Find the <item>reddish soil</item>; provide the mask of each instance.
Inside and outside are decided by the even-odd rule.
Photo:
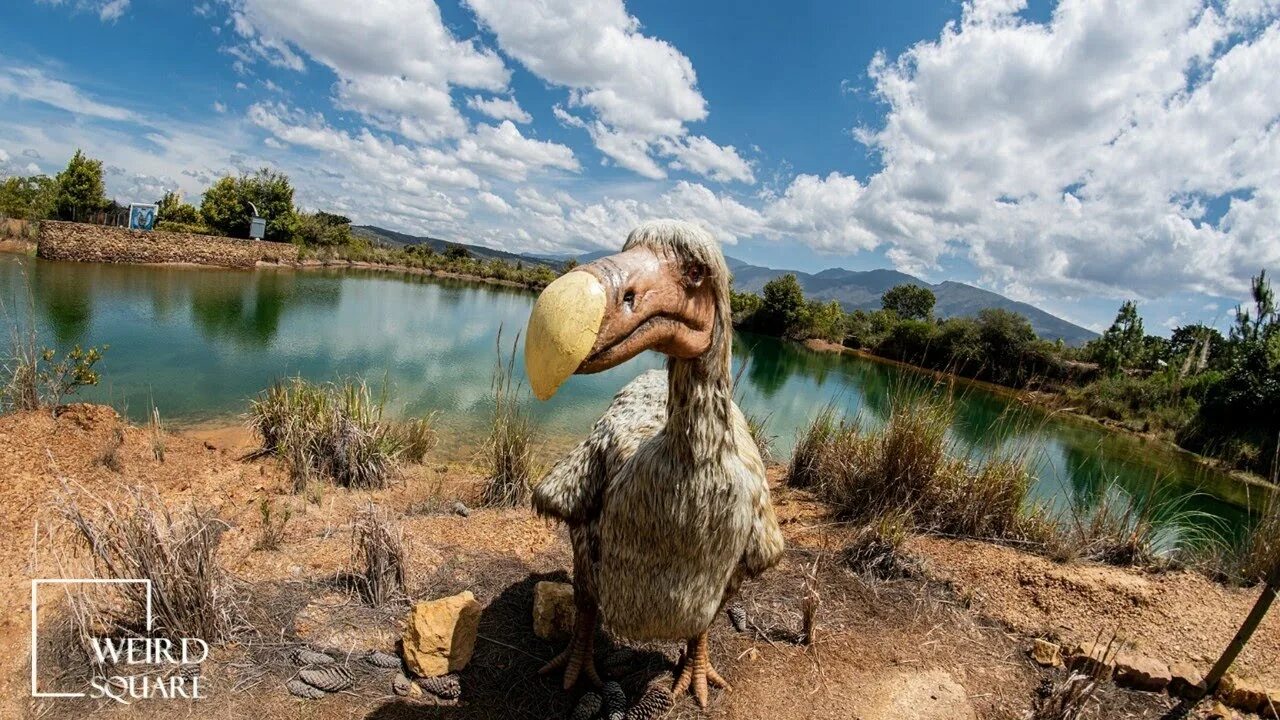
[[[432,462],[407,470],[399,483],[380,491],[347,491],[330,486],[293,495],[287,473],[273,460],[239,460],[250,445],[242,434],[166,435],[161,463],[148,430],[126,426],[109,408],[74,405],[56,419],[44,412],[0,417],[0,520],[9,542],[0,544],[0,656],[0,717],[71,718],[96,710],[118,717],[296,718],[565,717],[577,698],[535,671],[560,648],[533,636],[530,625],[531,587],[539,579],[565,579],[571,557],[565,532],[524,509],[474,509],[468,518],[449,512],[456,498],[473,505],[482,479],[469,462]],[[1000,546],[920,538],[911,547],[937,577],[882,581],[852,573],[838,557],[851,531],[829,519],[825,508],[802,493],[778,488],[775,501],[790,546],[782,565],[742,591],[751,629],[739,634],[721,619],[712,631],[712,661],[735,686],[732,692],[715,692],[705,713],[684,697],[670,717],[912,719],[1021,718],[1045,674],[1025,657],[1032,636],[1088,637],[1119,623],[1133,642],[1170,660],[1212,656],[1247,608],[1249,592],[1222,588],[1190,574],[1153,575],[1087,565],[1062,566]],[[223,539],[219,561],[242,585],[259,634],[218,649],[204,669],[210,699],[99,708],[82,701],[29,699],[29,580],[84,572],[56,511],[56,498],[64,486],[81,494],[81,505],[120,495],[130,484],[153,488],[172,508],[190,504],[216,509],[231,527]],[[332,580],[351,568],[351,519],[369,501],[393,513],[406,538],[410,596],[428,598],[470,589],[485,607],[476,655],[461,676],[465,695],[456,706],[432,709],[390,696],[385,677],[363,676],[355,689],[314,701],[296,700],[282,686],[294,671],[284,658],[316,606],[333,613],[334,631],[370,644],[389,644],[399,633],[396,611],[368,609]],[[661,644],[636,648],[634,659],[616,671],[632,699],[650,678],[669,677],[678,647]],[[1106,690],[1086,717],[1156,718],[1170,705],[1166,697]],[[279,550],[254,549],[262,528],[258,504],[265,497],[294,511]],[[1275,617],[1259,633],[1242,663],[1268,679],[1280,639]],[[799,644],[800,603],[808,582],[821,596],[814,645]],[[57,597],[41,598],[41,618],[57,616]]]

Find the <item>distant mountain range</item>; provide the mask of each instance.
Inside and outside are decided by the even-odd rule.
[[[853,271],[832,267],[815,274],[753,265],[726,255],[726,260],[734,277],[734,288],[758,293],[768,281],[788,273],[795,274],[807,297],[823,300],[837,300],[847,311],[880,309],[880,298],[885,291],[899,284],[913,284],[930,289],[936,296],[935,314],[941,317],[974,316],[984,308],[1002,308],[1026,316],[1039,337],[1052,340],[1060,338],[1069,345],[1079,345],[1097,337],[1097,333],[1067,321],[1026,303],[1015,301],[993,292],[960,282],[948,281],[932,284],[908,274],[888,269]],[[512,253],[434,238],[414,236],[373,226],[354,226],[353,232],[376,242],[397,247],[425,244],[440,252],[450,247],[464,247],[475,257],[483,259],[499,258],[508,261],[559,267],[563,260]],[[580,255],[577,260],[583,263],[611,254],[611,250]]]

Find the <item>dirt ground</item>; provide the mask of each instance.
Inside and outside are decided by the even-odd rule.
[[[534,517],[528,509],[473,510],[467,518],[450,511],[455,499],[474,506],[482,477],[467,461],[428,461],[385,490],[366,492],[327,487],[294,494],[286,474],[272,459],[241,460],[251,441],[241,432],[165,435],[163,461],[156,459],[156,441],[146,429],[128,426],[109,408],[77,405],[57,417],[37,412],[0,418],[0,577],[0,717],[79,718],[92,711],[112,717],[288,718],[567,718],[577,698],[535,671],[561,648],[532,635],[532,586],[541,579],[566,580],[571,556],[564,529]],[[774,500],[790,547],[781,565],[741,593],[750,628],[738,633],[723,618],[712,628],[712,660],[735,687],[731,692],[714,691],[710,708],[701,712],[689,698],[680,699],[670,717],[907,719],[1022,718],[1041,683],[1061,676],[1033,665],[1025,654],[1033,637],[1082,638],[1117,629],[1140,649],[1170,661],[1210,662],[1249,607],[1253,593],[1220,587],[1186,572],[1155,575],[1082,564],[1058,565],[1002,546],[922,537],[909,545],[926,570],[922,577],[881,581],[851,572],[839,559],[851,531],[829,519],[823,506],[804,494],[778,487]],[[120,496],[133,484],[152,488],[172,507],[191,505],[215,509],[228,524],[218,561],[237,581],[255,630],[216,651],[202,669],[207,698],[102,706],[84,700],[30,699],[30,580],[37,577],[67,577],[85,571],[55,507],[60,493],[78,494],[81,505]],[[282,687],[295,673],[287,655],[304,641],[324,637],[328,646],[394,651],[402,608],[370,609],[336,580],[351,568],[351,519],[371,500],[395,515],[407,540],[409,593],[418,600],[471,590],[484,607],[475,657],[461,675],[464,696],[454,705],[432,706],[392,696],[389,675],[358,667],[356,687],[312,702],[295,698]],[[605,638],[599,654],[634,700],[650,680],[668,681],[678,653],[675,645],[636,646],[626,653]],[[1088,715],[1097,718],[1158,718],[1171,704],[1166,697],[1107,688]],[[1243,670],[1270,681],[1276,679],[1280,618],[1271,617],[1242,659]],[[265,497],[294,511],[279,550],[254,549],[261,532],[260,502]],[[814,645],[800,644],[800,601],[808,579],[821,596]],[[40,595],[41,627],[49,637],[60,607],[57,595]]]

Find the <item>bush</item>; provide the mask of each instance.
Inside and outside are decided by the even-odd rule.
[[[335,383],[314,384],[297,377],[275,384],[251,402],[250,424],[262,440],[262,452],[280,457],[290,469],[296,488],[301,489],[313,476],[325,477],[344,487],[371,488],[383,487],[396,476],[401,458],[419,430],[408,433],[383,419],[385,396],[374,397],[365,381],[348,379]]]
[[[182,222],[166,220],[161,219],[156,221],[153,230],[161,232],[179,233],[216,236],[220,234],[208,226],[197,221],[193,222]]]

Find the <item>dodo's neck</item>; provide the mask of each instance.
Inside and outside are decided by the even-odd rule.
[[[666,436],[671,450],[690,463],[706,460],[715,461],[733,440],[732,421],[733,383],[731,368],[732,325],[727,303],[718,303],[717,313],[711,346],[705,354],[693,359],[668,359],[668,391]]]

